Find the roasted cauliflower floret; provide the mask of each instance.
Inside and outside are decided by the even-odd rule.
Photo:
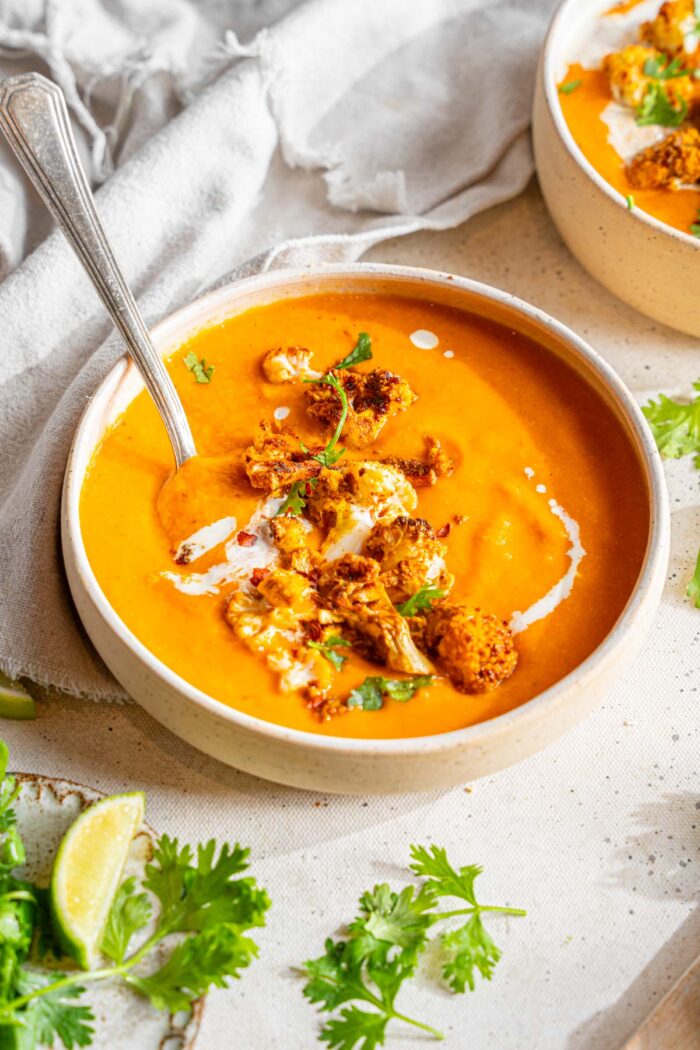
[[[304,588],[309,586],[302,576],[303,584],[289,579],[297,574],[277,569],[270,573],[262,582],[257,591],[239,590],[230,598],[225,611],[226,620],[238,638],[254,653],[265,660],[269,668],[279,676],[279,687],[284,692],[301,688],[310,699],[317,699],[326,695],[332,685],[333,673],[331,666],[317,650],[309,649],[305,643],[307,638],[304,617],[308,615],[311,598]],[[292,605],[283,604],[286,598],[292,599]]]
[[[655,78],[643,71],[647,62],[655,60],[660,63],[662,70],[667,64],[667,57],[645,45],[633,44],[609,55],[603,61],[603,69],[608,76],[612,93],[616,100],[636,108],[642,104],[649,88],[652,84],[661,88],[675,108],[680,108],[680,99],[689,104],[696,97],[696,82],[689,74],[662,79]]]
[[[686,59],[685,48],[686,38],[693,34],[697,21],[695,10],[695,0],[667,0],[660,8],[655,18],[641,26],[642,39],[648,42],[660,51],[671,56],[682,55]],[[695,48],[690,47],[689,51],[693,52]]]
[[[377,438],[389,418],[404,411],[416,400],[416,396],[407,382],[397,375],[385,369],[375,369],[365,374],[343,370],[329,372],[343,387],[348,400],[348,413],[342,435],[343,443],[350,448],[360,449],[371,445]],[[308,413],[320,422],[327,434],[332,434],[341,418],[342,404],[338,391],[328,384],[323,383],[310,385],[306,393]]]
[[[448,593],[455,579],[446,569],[445,563],[446,547],[437,537],[431,525],[426,520],[402,515],[394,519],[390,524],[376,524],[366,542],[363,553],[379,563],[381,579],[394,606],[404,602],[425,585],[436,587]]]
[[[643,150],[635,156],[627,167],[627,176],[632,186],[638,189],[646,189],[667,187],[671,189],[677,189],[682,185],[694,184],[700,181],[700,131],[693,126],[672,132],[660,142]]]
[[[315,592],[308,579],[296,571],[283,568],[276,568],[266,575],[264,579],[258,584],[258,591],[273,607],[285,609],[297,618],[314,614],[316,610],[316,605],[313,599]]]
[[[387,522],[402,514],[406,514],[415,508],[417,499],[414,489],[401,473],[393,467],[372,461],[346,461],[337,468],[324,469],[307,501],[307,509],[310,517],[327,535],[321,552],[326,560],[332,560],[346,553],[359,553],[375,522]]]
[[[415,645],[406,622],[396,611],[380,579],[379,566],[374,560],[347,553],[337,561],[327,566],[321,575],[318,586],[323,604],[341,618],[345,626],[345,633],[359,652],[367,658],[394,670],[419,674],[431,673],[431,666]]]
[[[397,457],[385,457],[381,462],[392,466],[401,471],[414,487],[426,487],[435,485],[439,478],[448,476],[454,471],[454,463],[443,449],[439,440],[429,436],[426,439],[426,458],[422,460]]]
[[[298,516],[281,515],[270,519],[269,528],[273,542],[280,555],[280,563],[285,568],[293,569],[297,572],[307,574],[312,572],[318,560],[317,555],[308,546],[309,534],[311,527],[305,519]]]
[[[426,649],[449,675],[455,687],[462,692],[474,694],[487,692],[497,687],[513,673],[518,662],[512,634],[506,622],[491,614],[469,606],[444,604],[436,606],[427,614],[423,631],[418,633]]]
[[[321,373],[310,368],[313,352],[305,348],[297,346],[292,347],[272,349],[267,352],[262,361],[262,371],[269,382],[278,384],[298,382],[307,379],[315,379],[320,377]]]
[[[263,421],[259,425],[253,444],[247,448],[244,457],[244,468],[251,485],[255,488],[262,489],[268,492],[274,492],[297,481],[304,481],[316,476],[321,469],[321,465],[301,449],[298,437],[293,431],[286,429],[276,432],[269,423]]]

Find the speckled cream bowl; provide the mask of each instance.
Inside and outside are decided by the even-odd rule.
[[[638,209],[628,210],[625,198],[602,178],[575,143],[561,109],[557,86],[565,76],[569,63],[577,59],[577,47],[592,20],[612,7],[615,0],[564,0],[554,16],[543,48],[537,78],[533,119],[533,132],[537,172],[542,191],[552,217],[569,248],[586,269],[610,291],[645,314],[672,327],[700,337],[700,297],[697,293],[697,281],[700,276],[700,241],[689,234],[673,228]]]
[[[280,271],[254,276],[211,292],[159,324],[152,332],[156,347],[166,357],[198,330],[251,307],[283,298],[325,292],[394,293],[454,306],[500,322],[538,341],[576,369],[616,413],[642,466],[648,489],[651,527],[646,555],[637,585],[615,627],[600,646],[575,671],[531,701],[506,714],[465,729],[428,737],[382,740],[330,738],[269,723],[226,706],[189,684],[152,655],[112,610],[90,566],[81,534],[79,502],[82,483],[93,453],[105,431],[144,386],[134,366],[125,359],[116,365],[89,403],[75,437],[66,472],[62,513],[63,552],[70,586],[78,612],[96,648],[117,679],[144,708],[177,735],[224,762],[261,777],[317,791],[360,794],[411,791],[450,786],[494,772],[546,746],[582,718],[635,658],[657,606],[665,578],[669,549],[669,510],[661,463],[650,434],[635,401],[607,364],[576,335],[543,313],[498,290],[468,280],[431,271],[376,265],[325,268],[314,272]]]

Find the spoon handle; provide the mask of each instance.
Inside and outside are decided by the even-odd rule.
[[[5,79],[0,85],[0,127],[41,197],[76,253],[126,344],[162,417],[172,445],[178,467],[195,454],[196,450],[187,418],[170,376],[155,349],[141,314],[116,261],[96,210],[94,200],[77,152],[63,94],[58,86],[36,72]]]

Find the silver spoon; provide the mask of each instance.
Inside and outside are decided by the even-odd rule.
[[[151,340],[148,330],[116,260],[97,213],[94,200],[78,155],[63,94],[59,87],[40,74],[27,73],[4,80],[0,85],[0,127],[42,199],[62,230],[89,276],[137,366],[165,424],[178,468],[197,453],[184,409],[170,377]]]

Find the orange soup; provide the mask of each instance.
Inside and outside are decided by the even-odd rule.
[[[700,99],[700,24],[694,14],[694,0],[671,0],[649,11],[649,5],[627,0],[592,21],[587,40],[582,33],[580,50],[558,89],[562,111],[576,144],[599,174],[626,199],[629,210],[639,209],[685,233],[700,234],[700,133],[695,126]]]
[[[192,427],[199,453],[172,480],[172,455],[160,417],[145,390],[134,399],[97,448],[81,492],[81,522],[88,558],[107,599],[130,630],[170,669],[218,701],[265,720],[316,733],[363,738],[407,737],[455,730],[508,711],[555,683],[591,654],[610,631],[635,587],[649,535],[648,500],[640,466],[619,422],[590,387],[550,352],[518,333],[461,311],[408,298],[348,294],[289,299],[250,310],[199,333],[167,362]],[[303,680],[293,678],[299,644],[283,619],[294,614],[299,584],[319,624],[304,635],[304,657],[313,654],[326,676],[322,702],[311,702]],[[382,474],[384,519],[350,498],[354,518],[345,533],[318,495]],[[501,677],[459,678],[474,658],[474,616],[497,634]],[[240,602],[274,610],[287,664],[261,647],[270,632],[249,636]],[[381,645],[393,646],[397,629],[425,669],[407,679],[402,662],[383,666],[368,641],[377,615]],[[371,432],[357,435],[382,404],[373,375],[410,395]],[[286,537],[296,530],[309,537],[302,563],[268,541],[282,517]],[[452,621],[467,632],[440,633],[432,619],[442,610],[475,610]],[[397,529],[411,537],[404,560],[381,561]],[[307,380],[279,381],[301,347],[306,354]],[[372,356],[329,373],[348,353],[361,346]],[[344,387],[350,414],[340,421],[341,398],[327,376]],[[281,471],[274,491],[258,487],[271,471]],[[269,457],[275,442],[293,450],[284,460]],[[294,489],[287,470],[308,472]],[[294,569],[278,570],[279,558],[291,557]],[[337,413],[326,426],[317,406]]]

